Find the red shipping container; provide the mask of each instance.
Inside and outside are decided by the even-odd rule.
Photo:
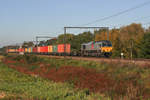
[[[44,47],[40,47],[40,52],[43,53],[48,53],[48,46],[42,46]]]
[[[63,49],[65,49],[65,45],[63,44],[59,44],[58,47],[58,53],[64,53],[65,50]],[[70,53],[70,44],[66,44],[66,53]]]
[[[40,47],[40,48],[39,52],[42,53],[43,51],[43,47]]]
[[[21,48],[21,52],[24,52],[24,50],[25,49]]]
[[[37,53],[37,47],[33,47],[33,53]]]
[[[44,47],[41,47],[41,48],[40,52],[44,53]]]
[[[71,45],[70,44],[66,44],[66,52],[69,53],[71,52]]]
[[[19,48],[19,52],[22,52],[22,48]]]
[[[43,53],[48,53],[48,46],[44,46],[43,49]]]
[[[58,47],[58,53],[64,53],[64,44],[59,44]]]

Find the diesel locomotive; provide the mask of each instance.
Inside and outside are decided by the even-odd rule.
[[[112,52],[112,43],[111,42],[107,40],[102,40],[104,41],[92,41],[88,43],[85,43],[81,45],[81,55],[84,56],[97,56],[98,57],[103,56],[107,57],[111,56]]]

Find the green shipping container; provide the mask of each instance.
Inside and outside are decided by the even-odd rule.
[[[51,46],[53,47],[53,52],[57,53],[58,52],[58,48],[57,45],[56,45]]]
[[[31,46],[31,54],[33,52],[33,48]]]

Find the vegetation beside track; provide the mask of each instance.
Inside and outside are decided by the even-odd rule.
[[[34,76],[38,75],[51,80],[58,82],[64,82],[71,85],[73,88],[78,87],[82,89],[87,88],[86,93],[90,94],[95,93],[100,93],[107,97],[110,97],[111,99],[126,100],[137,100],[141,99],[148,100],[150,97],[150,78],[149,80],[150,72],[150,66],[148,65],[143,66],[139,66],[129,63],[123,64],[119,62],[117,63],[94,62],[92,61],[80,61],[69,59],[61,59],[49,58],[39,57],[31,55],[26,55],[24,56],[9,56],[5,57],[8,59],[3,60],[9,67],[17,69],[19,71],[23,72],[27,74],[36,74],[32,76]]]
[[[9,68],[5,65],[1,63],[0,64],[0,99],[5,100],[19,100],[17,99],[26,100],[110,100],[97,94],[90,94],[92,95],[87,94],[87,90],[83,90],[73,89],[72,85],[65,83],[55,83],[46,79],[43,79],[39,77],[32,77],[28,75],[23,74],[18,72],[13,69]]]

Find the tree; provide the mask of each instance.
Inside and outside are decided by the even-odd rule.
[[[109,40],[113,43],[116,39],[120,37],[120,33],[119,35],[120,29],[117,29],[115,28],[109,31]]]
[[[84,32],[77,35],[74,35],[74,36],[71,42],[71,46],[73,50],[78,51],[81,49],[81,44],[89,42],[94,40],[94,36],[89,30],[88,32]]]
[[[148,33],[146,33],[142,39],[140,44],[139,47],[140,50],[139,55],[140,58],[145,58],[150,59],[150,32]]]
[[[105,29],[102,29],[94,31],[95,39],[95,41],[107,40],[107,30]]]
[[[40,41],[38,45],[39,46],[45,46],[46,45],[46,41]]]
[[[146,29],[147,34],[149,32],[150,32],[150,27]]]
[[[120,40],[121,40],[123,44],[123,48],[122,48],[124,51],[125,57],[128,58],[131,56],[131,52],[133,53],[133,57],[137,57],[137,55],[139,51],[139,49],[137,47],[139,44],[141,40],[144,35],[144,28],[140,25],[142,24],[138,24],[134,23],[133,24],[123,27],[120,28],[120,33],[119,31],[120,36]],[[132,48],[131,47],[131,40],[133,45],[134,44]]]
[[[72,34],[68,34],[70,33],[66,34],[66,38],[64,34],[59,35],[57,41],[58,44],[63,44],[64,42],[69,43],[71,43],[73,39],[74,35]],[[64,40],[65,37],[65,42]]]
[[[32,42],[24,42],[22,46],[23,48],[32,47],[34,46],[34,43]]]
[[[54,39],[50,39],[45,42],[45,45],[55,45],[57,41],[57,38],[52,38]]]
[[[115,41],[114,39],[114,41],[113,44],[114,42],[112,54],[114,54],[111,56],[116,57],[120,57],[120,56],[123,51],[122,49],[123,45],[121,42],[120,38],[118,36]]]

